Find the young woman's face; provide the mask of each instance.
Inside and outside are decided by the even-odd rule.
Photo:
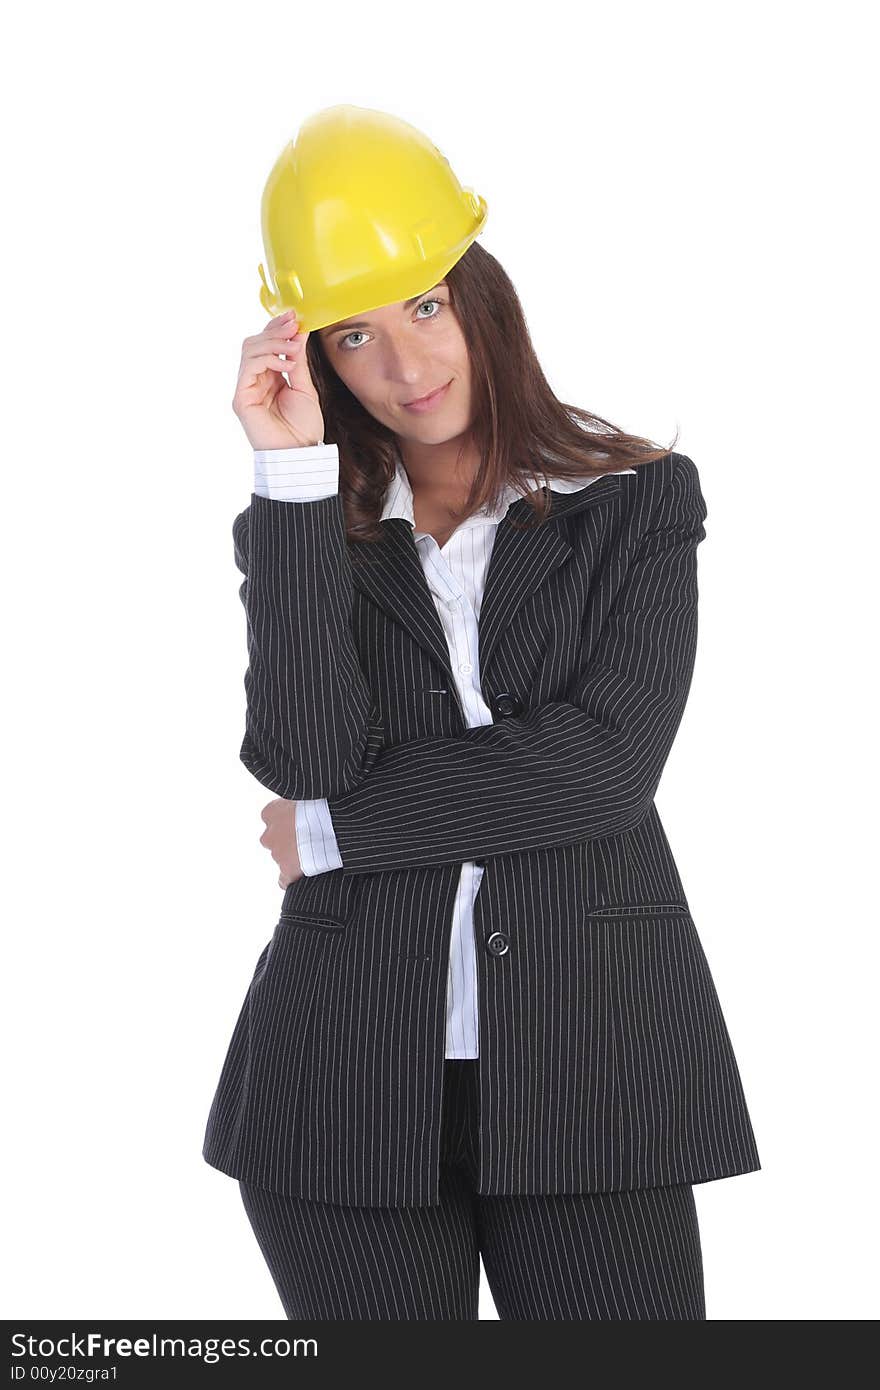
[[[441,443],[464,433],[470,422],[470,369],[466,343],[450,301],[450,292],[444,280],[435,287],[411,300],[387,305],[318,330],[330,364],[365,409],[400,437],[422,443]],[[446,388],[437,398],[420,409],[407,404],[439,388]]]

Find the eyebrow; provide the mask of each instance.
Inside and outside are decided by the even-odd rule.
[[[347,333],[361,327],[369,327],[369,321],[365,320],[360,320],[355,322],[348,322],[331,331],[327,336],[332,336],[336,333]],[[442,280],[428,290],[416,295],[411,298],[404,301],[404,309],[411,307],[415,302],[424,297],[425,293],[431,293],[436,289],[446,286],[447,282]]]

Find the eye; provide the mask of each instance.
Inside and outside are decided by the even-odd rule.
[[[363,330],[354,330],[349,334],[345,335],[340,341],[340,347],[346,347],[348,338],[357,336],[359,334],[363,335]],[[355,345],[356,348],[358,345]]]
[[[417,308],[418,310],[431,304],[437,305],[437,313],[422,317],[434,318],[438,317],[442,309],[444,301],[437,299],[431,299],[420,302]]]

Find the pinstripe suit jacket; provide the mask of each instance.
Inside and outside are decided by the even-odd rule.
[[[408,1206],[437,1203],[449,922],[460,865],[469,858],[486,864],[475,906],[480,1027],[480,1194],[604,1191],[720,1178],[761,1168],[736,1061],[710,971],[653,798],[690,690],[697,635],[697,551],[707,514],[696,467],[686,455],[671,453],[628,474],[608,475],[580,492],[553,493],[550,517],[521,531],[510,523],[532,517],[526,500],[515,501],[498,527],[478,623],[482,688],[496,722],[469,729],[458,704],[446,640],[406,521],[389,517],[381,543],[348,541],[340,495],[295,505],[255,494],[232,526],[247,618],[246,726],[240,757],[261,784],[282,798],[328,798],[344,867],[289,884],[273,934],[261,952],[232,1033],[208,1119],[202,1156],[221,1171],[276,1191],[339,1204]]]

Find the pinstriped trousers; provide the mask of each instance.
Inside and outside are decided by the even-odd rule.
[[[482,1196],[477,1193],[477,1060],[445,1059],[438,1205],[418,1207],[362,1207],[323,1203],[269,1191],[239,1179],[245,1209],[289,1320],[477,1320],[481,1256],[499,1320],[706,1320],[702,1256],[693,1188],[685,1184],[600,1193]]]

